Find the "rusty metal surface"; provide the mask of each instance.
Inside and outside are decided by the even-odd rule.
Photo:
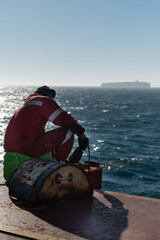
[[[89,195],[87,196],[92,195],[93,191],[91,185],[86,173],[80,168],[79,167],[67,164],[68,165],[64,165],[57,169],[45,179],[39,193],[39,198],[40,200],[49,199],[60,199],[68,197],[70,198],[73,197],[80,196],[85,195],[83,196]]]
[[[1,176],[0,181],[0,225],[11,226],[20,230],[25,230],[29,232],[40,233],[42,237],[46,235],[63,239],[78,240],[82,239],[97,240],[129,240],[127,239],[136,240],[160,240],[160,230],[159,226],[160,220],[160,200],[134,196],[123,194],[108,192],[95,191],[93,197],[66,201],[56,202],[48,205],[46,204],[35,206],[23,202],[11,200],[8,196],[8,189],[3,183],[3,179]]]
[[[27,184],[33,186],[42,173],[48,169],[52,167],[55,167],[55,169],[63,164],[57,162],[48,160],[40,159],[36,158],[38,159],[32,159],[26,160],[26,161],[19,165],[15,172],[13,173],[14,177],[15,178],[21,181],[21,183]]]
[[[22,237],[13,235],[13,234],[4,233],[0,232],[0,240],[26,240]]]
[[[72,164],[68,164],[60,163],[54,161],[38,159],[29,159],[19,165],[12,175],[9,182],[9,193],[10,195],[19,199],[30,201],[34,203],[44,200],[46,201],[68,197],[72,197],[84,195],[92,195],[93,191],[91,183],[88,176],[84,170],[78,166]]]

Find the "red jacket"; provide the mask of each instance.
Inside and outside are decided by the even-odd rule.
[[[22,107],[18,109],[12,117],[8,125],[5,133],[4,144],[4,148],[6,152],[23,152],[23,149],[32,144],[36,139],[39,136],[45,132],[45,124],[49,121],[55,124],[66,128],[70,128],[75,134],[80,135],[84,133],[85,129],[77,123],[77,121],[70,115],[66,112],[62,110],[58,104],[51,98],[36,94],[30,94]]]

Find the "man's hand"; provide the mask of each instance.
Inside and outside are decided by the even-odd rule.
[[[84,133],[82,136],[78,136],[78,142],[81,149],[84,150],[88,147],[89,143],[89,140],[85,135]]]

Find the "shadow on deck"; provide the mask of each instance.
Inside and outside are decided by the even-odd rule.
[[[66,200],[66,201],[57,202],[48,205],[44,208],[40,209],[37,211],[33,210],[29,210],[33,215],[55,227],[59,229],[59,231],[63,230],[69,233],[73,234],[82,238],[91,240],[98,239],[104,239],[109,240],[113,239],[115,240],[119,240],[122,233],[128,226],[128,210],[123,208],[123,203],[114,196],[109,194],[97,191],[93,197],[87,198]],[[24,207],[17,204],[22,208]]]

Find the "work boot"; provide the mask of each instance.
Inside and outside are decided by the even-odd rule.
[[[78,146],[70,156],[69,155],[68,162],[71,163],[78,163],[79,162],[81,158],[83,153],[82,149]]]

